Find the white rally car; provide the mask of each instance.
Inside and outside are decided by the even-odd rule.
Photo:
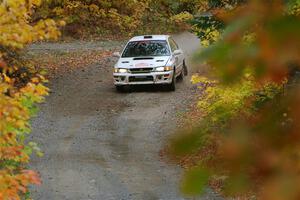
[[[166,85],[170,91],[174,91],[177,78],[183,78],[184,75],[187,75],[187,68],[185,62],[185,57],[183,51],[178,46],[171,36],[165,35],[149,35],[145,36],[138,36],[131,39],[127,44],[121,54],[115,51],[114,56],[119,58],[119,59],[115,66],[113,75],[114,79],[114,83],[118,91],[122,91],[125,85],[130,85],[157,84]]]

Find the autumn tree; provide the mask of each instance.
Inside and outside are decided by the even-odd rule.
[[[95,0],[87,1],[65,0],[50,0],[44,2],[34,15],[34,19],[41,19],[51,17],[62,19],[68,23],[64,31],[65,34],[75,37],[80,37],[88,35],[119,35],[146,34],[172,32],[182,30],[187,28],[187,23],[193,16],[191,15],[198,11],[198,1],[192,0],[175,0],[177,1],[148,0],[137,1],[133,0],[109,0],[99,1]]]
[[[196,166],[186,172],[182,188],[187,194],[194,195],[201,191],[209,183],[222,182],[222,188],[226,195],[244,195],[251,191],[260,199],[273,200],[300,199],[299,188],[299,107],[299,79],[294,71],[299,70],[300,58],[300,34],[299,1],[261,1],[251,0],[235,6],[216,7],[210,10],[211,16],[209,16],[212,23],[202,30],[204,34],[202,39],[213,39],[205,43],[208,47],[198,54],[198,62],[204,62],[211,67],[213,81],[203,77],[195,76],[193,80],[204,92],[199,101],[198,105],[203,115],[197,127],[188,134],[182,134],[174,139],[171,151],[178,156],[194,155]],[[207,36],[212,30],[216,33]],[[221,23],[221,26],[216,27],[216,23]]]
[[[36,113],[36,103],[42,102],[49,91],[43,84],[46,80],[44,78],[29,61],[23,59],[21,55],[22,49],[32,42],[43,40],[57,39],[60,34],[58,30],[58,25],[52,19],[41,20],[31,24],[31,16],[34,10],[41,2],[38,0],[29,1],[23,0],[2,0],[0,3],[0,199],[11,200],[23,199],[28,192],[28,188],[29,184],[40,184],[40,179],[36,172],[27,168],[32,151],[40,151],[34,142],[25,142],[27,136],[30,132],[29,118]]]

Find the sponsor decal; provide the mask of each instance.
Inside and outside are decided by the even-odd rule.
[[[147,67],[151,65],[147,63],[138,63],[134,65],[136,66],[134,67]]]

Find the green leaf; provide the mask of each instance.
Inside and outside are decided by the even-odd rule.
[[[186,172],[183,179],[181,187],[182,192],[187,195],[190,196],[194,196],[202,194],[204,191],[204,190],[208,183],[210,175],[210,172],[204,168],[196,167]]]

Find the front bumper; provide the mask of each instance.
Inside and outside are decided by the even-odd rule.
[[[159,84],[168,84],[172,83],[173,71],[169,71],[165,72],[159,72],[143,73],[139,74],[127,73],[115,73],[113,74],[114,80],[114,84],[118,86],[119,85],[140,85]]]

